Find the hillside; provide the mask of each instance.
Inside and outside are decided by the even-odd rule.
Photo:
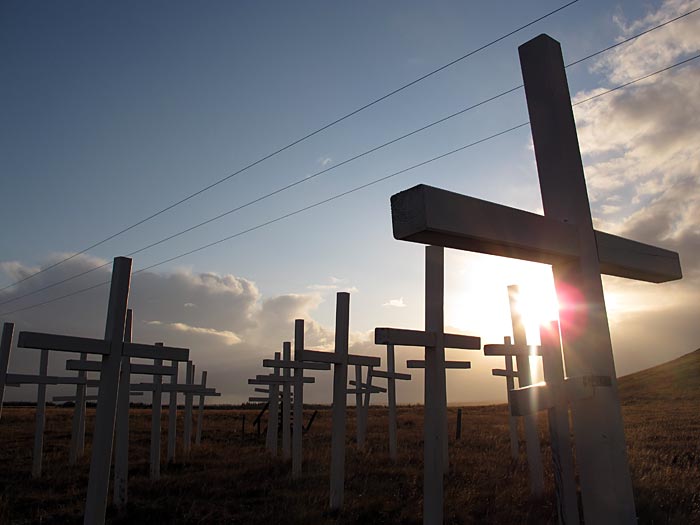
[[[619,390],[622,404],[629,404],[644,401],[667,400],[685,400],[689,401],[700,400],[700,349],[663,364],[619,378]]]

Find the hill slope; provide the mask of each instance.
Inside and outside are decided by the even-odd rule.
[[[663,364],[619,378],[619,389],[622,404],[634,403],[641,401],[668,400],[700,400],[700,349]]]

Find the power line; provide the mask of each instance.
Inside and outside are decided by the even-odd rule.
[[[433,127],[457,116],[461,115],[522,88],[522,83],[439,119],[340,162],[330,167],[293,182],[187,228],[153,242],[127,254],[130,257],[171,240],[243,209],[315,178],[411,136]],[[107,262],[100,265],[18,296],[0,302],[0,306],[19,300],[78,278],[111,264]],[[613,91],[618,90],[689,62],[698,57],[692,57],[685,60],[631,81],[578,102],[574,106],[588,101]],[[647,30],[626,40],[566,65],[567,68],[598,55],[651,31]],[[673,21],[700,10],[700,8],[655,27],[662,27]]]
[[[135,228],[176,207],[265,161],[287,150],[369,108],[470,57],[523,30],[541,21],[578,2],[580,0],[572,0],[566,4],[547,13],[447,63],[411,81],[332,121],[270,153],[226,176],[200,189],[109,236],[63,259],[0,289],[0,292],[12,287],[60,265]]]
[[[133,272],[134,275],[201,251],[286,219],[379,183],[399,175],[426,165],[477,145],[499,137],[528,125],[530,121],[527,121],[465,145],[406,168],[392,173],[338,194],[244,230],[185,252],[176,255]],[[700,53],[674,64],[597,94],[572,104],[572,108],[602,96],[606,95],[693,61],[700,58]],[[109,283],[109,280],[74,292],[33,305],[10,311],[0,313],[3,316],[38,307],[84,292]],[[89,271],[93,271],[108,265],[108,262]],[[90,272],[82,272],[81,276]]]

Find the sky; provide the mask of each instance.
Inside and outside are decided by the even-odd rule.
[[[16,329],[102,337],[108,289],[104,286],[51,301],[109,280],[111,258],[135,252],[132,284],[129,306],[134,310],[134,340],[189,347],[198,370],[208,370],[208,383],[222,392],[221,402],[241,403],[254,392],[245,380],[264,371],[260,363],[292,339],[294,318],[305,318],[307,347],[332,351],[336,292],[351,291],[351,352],[385,357],[385,349],[372,344],[375,326],[423,329],[424,246],[393,239],[389,203],[392,194],[422,183],[542,214],[530,130],[526,126],[270,224],[265,223],[528,121],[522,88],[349,163],[344,161],[522,83],[516,47],[544,32],[560,41],[567,64],[699,7],[699,1],[608,1],[581,0],[248,169],[243,168],[376,99],[566,4],[562,1],[494,2],[403,1],[305,2],[60,2],[8,1],[0,3],[0,222],[0,321],[16,322]],[[603,279],[618,376],[667,361],[700,347],[697,294],[700,277],[700,191],[700,59],[574,107],[595,228],[680,252],[684,278],[674,283],[650,284],[609,277]],[[483,343],[497,343],[511,333],[506,286],[520,284],[533,325],[555,316],[553,283],[549,266],[446,250],[445,330],[480,336]],[[567,69],[574,103],[692,57],[700,51],[699,12]],[[448,372],[449,403],[504,402],[506,385],[490,371],[504,364],[477,351],[447,350],[448,359],[470,359],[473,369]],[[38,368],[38,351],[14,348],[9,370],[31,373]],[[295,186],[151,248],[144,247],[298,181]],[[330,374],[319,373],[304,394],[308,402],[330,402]],[[414,380],[398,385],[399,403],[422,403],[422,372],[414,373]],[[99,245],[95,244],[233,173],[228,180]],[[398,348],[397,369],[404,372],[406,359],[421,358],[422,349]],[[35,386],[8,390],[6,400],[32,399]],[[231,235],[229,240],[151,268],[155,264]],[[63,356],[51,358],[50,372],[60,373]],[[71,259],[19,283],[14,283],[73,255]],[[50,286],[101,265],[86,275]]]

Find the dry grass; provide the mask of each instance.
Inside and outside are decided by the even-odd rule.
[[[149,409],[134,409],[131,418],[131,459],[128,508],[120,516],[110,507],[108,518],[114,524],[198,523],[421,523],[422,498],[422,407],[402,407],[399,412],[399,461],[394,465],[388,458],[385,409],[370,409],[366,452],[358,452],[354,445],[354,410],[348,410],[345,509],[335,516],[326,511],[329,494],[330,410],[321,410],[309,433],[304,437],[305,459],[303,480],[292,483],[289,464],[268,456],[263,449],[264,437],[250,434],[241,439],[239,410],[207,410],[202,445],[194,448],[190,460],[163,468],[162,481],[153,484],[148,478]],[[671,389],[654,399],[641,392],[634,380],[621,380],[629,455],[640,523],[700,523],[700,415],[697,392],[700,374],[690,388]],[[542,501],[529,500],[525,461],[510,462],[506,407],[500,406],[464,407],[462,440],[455,441],[456,408],[450,407],[451,468],[445,484],[445,519],[451,523],[556,523],[545,420],[540,422],[548,491]],[[30,479],[33,420],[33,408],[4,408],[0,425],[0,523],[81,523],[87,479],[88,456],[76,467],[67,467],[71,410],[49,407],[47,415],[43,480]],[[696,352],[693,362],[700,366],[700,353]],[[245,411],[249,423],[255,412]],[[164,409],[163,431],[168,413]]]

